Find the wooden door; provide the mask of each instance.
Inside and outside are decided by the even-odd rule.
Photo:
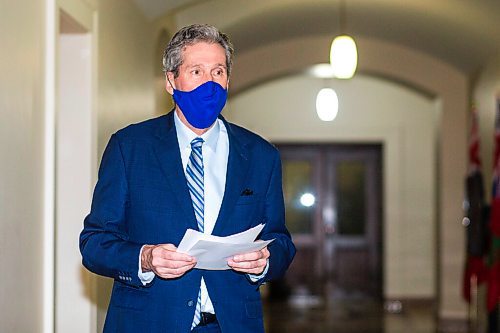
[[[378,297],[382,296],[381,227],[381,183],[381,145],[335,145],[278,145],[283,161],[283,181],[288,228],[291,232],[298,251],[295,259],[287,275],[287,283],[295,290],[307,291],[312,294],[321,294],[326,283],[332,284],[344,293],[363,294]]]

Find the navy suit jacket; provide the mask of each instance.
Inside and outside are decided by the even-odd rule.
[[[230,270],[216,271],[193,269],[177,279],[164,279],[157,277],[145,287],[138,278],[139,253],[143,244],[156,244],[171,243],[177,246],[188,228],[198,229],[182,165],[172,111],[166,115],[124,128],[112,135],[103,156],[95,189],[90,214],[85,218],[83,231],[80,236],[80,248],[84,265],[92,272],[115,279],[105,325],[104,332],[182,332],[189,333],[202,276],[205,281],[222,331],[226,333],[256,333],[264,331],[259,285],[266,281],[282,276],[293,259],[295,248],[285,226],[281,163],[277,150],[262,138],[238,126],[225,122],[229,139],[229,152],[225,191],[219,214],[212,235],[226,236],[246,230],[261,223],[266,223],[259,239],[276,239],[269,246],[270,255],[268,272],[264,278],[256,283],[251,282],[247,275]]]

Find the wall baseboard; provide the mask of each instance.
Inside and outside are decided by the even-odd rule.
[[[469,332],[469,324],[468,320],[464,319],[450,318],[440,318],[438,322],[438,332],[441,333],[465,333]]]

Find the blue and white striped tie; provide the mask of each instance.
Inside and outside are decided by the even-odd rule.
[[[197,221],[199,231],[204,233],[204,170],[203,163],[202,146],[204,142],[203,138],[197,137],[191,141],[191,152],[186,170],[187,179],[187,183],[192,201],[196,219]],[[198,295],[194,318],[191,329],[192,329],[200,323],[201,319],[201,290],[200,288]]]

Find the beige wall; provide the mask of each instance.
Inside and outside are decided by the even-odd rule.
[[[154,89],[154,68],[159,68],[160,64],[153,63],[156,38],[154,32],[153,26],[142,14],[130,0],[107,0],[99,2],[98,13],[99,17],[98,70],[98,139],[99,150],[101,153],[111,134],[118,129],[131,123],[140,121],[153,116],[155,100]]]
[[[0,332],[41,332],[42,326],[43,264],[41,254],[43,250],[43,141],[44,116],[43,103],[43,38],[44,9],[41,1],[2,1],[0,8],[0,44],[2,48],[0,55],[0,161],[0,265],[2,269],[0,288]]]
[[[174,105],[171,95],[166,92],[165,85],[165,76],[163,72],[162,59],[165,48],[175,32],[177,30],[171,16],[164,16],[155,21],[154,22],[155,49],[153,56],[153,69],[155,77],[155,91],[156,103],[155,101],[156,114],[163,114],[173,109]]]

